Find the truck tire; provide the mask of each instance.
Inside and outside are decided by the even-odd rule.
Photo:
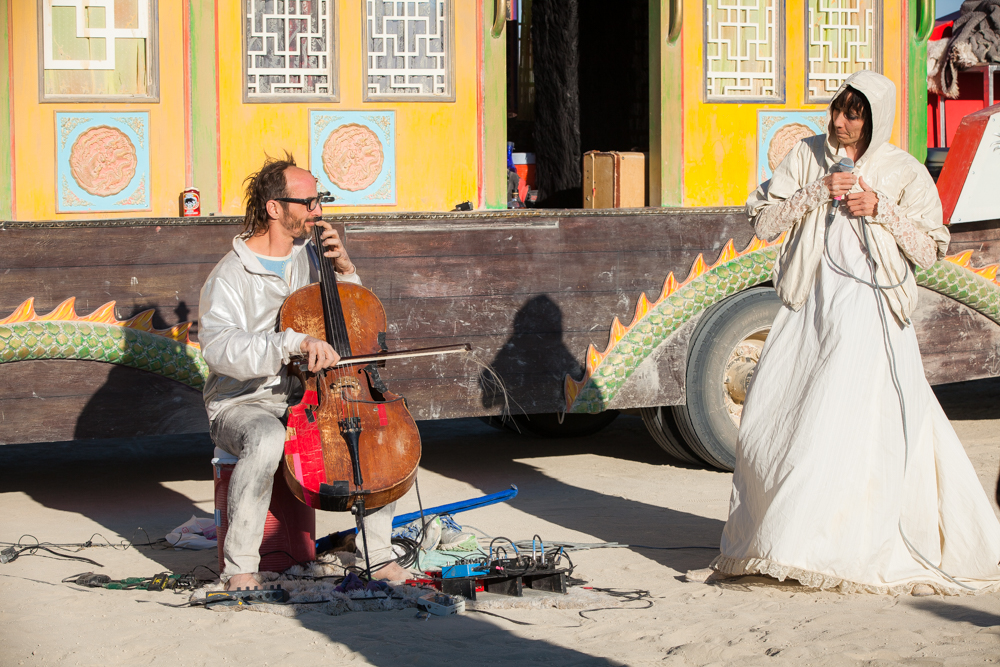
[[[686,372],[687,404],[671,407],[678,429],[691,450],[711,466],[728,471],[733,470],[743,400],[768,332],[782,304],[773,287],[757,287],[739,293],[714,306],[702,319],[692,337]]]
[[[672,410],[667,406],[662,407],[640,408],[640,413],[647,430],[660,447],[670,456],[680,461],[697,465],[703,465],[702,459],[691,451],[678,429]]]
[[[497,416],[481,417],[483,421],[497,428],[522,434],[531,434],[539,437],[552,438],[564,438],[588,436],[598,432],[608,426],[620,414],[615,410],[610,410],[595,414],[577,413],[544,413],[527,415],[521,414],[501,418]]]

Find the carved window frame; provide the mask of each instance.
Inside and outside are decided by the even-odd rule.
[[[314,103],[319,102],[334,103],[340,101],[339,57],[340,47],[339,24],[337,6],[340,0],[326,0],[328,11],[327,19],[328,25],[327,66],[326,70],[330,93],[308,93],[298,94],[290,93],[250,95],[248,90],[249,64],[249,55],[247,47],[247,31],[250,7],[253,0],[241,0],[241,40],[240,51],[242,62],[242,100],[244,104]],[[317,74],[321,70],[312,70]]]
[[[702,98],[705,103],[745,103],[784,104],[786,95],[785,86],[785,62],[786,52],[785,23],[786,19],[785,0],[758,0],[758,9],[766,12],[766,5],[773,1],[775,17],[773,30],[774,60],[774,94],[769,96],[743,95],[712,95],[709,91],[709,56],[708,49],[710,33],[709,16],[709,5],[724,0],[705,0],[702,4],[703,14],[703,67],[702,80],[703,94]],[[740,0],[729,0],[733,2],[740,2]]]
[[[804,58],[805,62],[804,89],[805,104],[827,104],[833,100],[833,93],[829,96],[813,96],[810,91],[812,68],[812,62],[810,58],[810,52],[812,32],[814,25],[811,21],[810,0],[804,0]],[[883,70],[884,26],[884,0],[871,0],[873,8],[872,62],[872,70],[881,74]],[[849,74],[842,76],[845,80]],[[817,0],[818,4],[824,0]]]
[[[158,0],[137,0],[147,4],[149,17],[148,35],[145,39],[146,46],[145,55],[147,66],[147,94],[142,96],[111,94],[105,95],[83,94],[49,94],[45,93],[46,31],[45,9],[47,4],[51,10],[51,4],[45,0],[37,0],[38,102],[44,104],[73,102],[74,103],[156,103],[160,102],[159,91],[159,48]]]
[[[362,102],[439,102],[444,103],[455,102],[456,98],[455,75],[455,5],[454,0],[439,0],[444,4],[447,18],[445,29],[445,35],[447,52],[446,57],[446,92],[441,94],[396,94],[370,93],[368,89],[369,67],[368,68],[369,53],[368,49],[369,37],[368,3],[390,0],[360,0],[363,26],[362,30],[361,53],[363,66],[362,87]],[[419,2],[419,0],[408,0],[408,2]],[[391,0],[399,4],[401,0]]]

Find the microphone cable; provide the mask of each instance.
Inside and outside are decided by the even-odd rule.
[[[836,200],[831,205],[826,221],[824,233],[824,249],[828,262],[845,276],[873,289],[883,332],[883,339],[886,349],[892,382],[899,400],[902,421],[904,442],[904,480],[908,469],[910,442],[906,407],[901,382],[898,375],[895,352],[889,332],[889,326],[882,292],[902,286],[910,276],[909,260],[903,258],[906,271],[902,280],[892,285],[882,285],[877,280],[877,267],[871,247],[868,227],[870,223],[865,215],[860,218],[860,226],[866,259],[872,278],[871,283],[853,274],[836,263],[829,250],[829,235],[840,200]],[[897,526],[901,537],[907,548],[927,566],[961,588],[977,593],[978,589],[962,583],[933,563],[914,546],[905,534],[902,524],[902,506]],[[905,324],[912,325],[908,317]]]

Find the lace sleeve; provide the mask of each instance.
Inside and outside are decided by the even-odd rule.
[[[772,240],[804,218],[807,213],[830,199],[829,191],[821,178],[800,189],[787,199],[765,206],[758,214],[754,222],[755,232],[758,238],[768,241]]]
[[[938,258],[938,252],[937,243],[926,233],[919,230],[910,220],[903,216],[899,208],[880,193],[876,192],[878,199],[877,213],[871,220],[875,223],[881,225],[889,231],[902,251],[909,259],[922,268],[930,268]]]

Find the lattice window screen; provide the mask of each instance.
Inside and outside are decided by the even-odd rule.
[[[298,102],[312,100],[337,101],[336,40],[335,0],[244,0],[245,93],[244,100],[248,102]]]
[[[366,8],[366,41],[367,47],[365,101],[402,100],[450,101],[454,99],[453,66],[453,13],[451,0],[405,1],[363,0]]]
[[[780,101],[784,95],[782,75],[784,5],[781,0],[706,0],[705,7],[706,24],[705,33],[705,97],[708,102],[746,101]]]
[[[40,101],[67,101],[96,102],[112,101],[145,102],[158,99],[157,25],[157,0],[42,0],[38,5],[40,54]]]
[[[865,69],[881,70],[881,2],[877,0],[809,0],[806,22],[808,45],[807,102],[829,102],[840,86],[853,72]]]

